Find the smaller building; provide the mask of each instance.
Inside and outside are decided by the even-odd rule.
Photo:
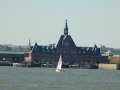
[[[13,64],[11,63],[22,63],[24,60],[24,52],[14,52],[4,51],[0,51],[0,65],[3,66],[9,66]]]
[[[109,56],[109,62],[113,64],[120,64],[120,55],[113,55]]]

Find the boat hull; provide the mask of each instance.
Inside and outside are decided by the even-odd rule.
[[[57,69],[56,68],[56,72],[61,72],[61,70]]]

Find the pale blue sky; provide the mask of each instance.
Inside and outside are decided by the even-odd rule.
[[[120,41],[119,37],[120,33],[120,0],[0,0],[0,44],[7,44],[26,45],[28,44],[29,36],[33,46],[34,42],[36,42],[41,45],[47,45],[51,43],[57,43],[59,39],[61,34],[63,34],[65,19],[68,19],[69,34],[71,35],[77,46],[94,46],[95,43],[99,46],[102,44],[107,46],[110,47],[120,48]]]

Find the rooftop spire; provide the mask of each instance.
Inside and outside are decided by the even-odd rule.
[[[65,22],[64,34],[64,35],[68,35],[68,31],[67,20]]]
[[[29,37],[29,45],[31,48],[31,42]]]

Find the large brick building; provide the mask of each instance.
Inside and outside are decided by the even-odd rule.
[[[101,49],[96,46],[98,45],[96,45],[93,47],[80,47],[76,46],[72,38],[68,33],[68,30],[67,19],[65,23],[64,33],[60,38],[56,46],[54,44],[48,45],[50,46],[46,46],[38,45],[36,42],[35,44],[32,48],[31,46],[31,51],[29,53],[25,53],[25,62],[30,63],[34,64],[32,65],[44,66],[55,67],[59,58],[60,55],[62,55],[63,63],[63,67],[80,67],[85,68],[83,67],[88,67],[96,65],[96,67],[98,63],[106,63],[107,61],[107,57],[103,56],[101,56],[100,50]]]

